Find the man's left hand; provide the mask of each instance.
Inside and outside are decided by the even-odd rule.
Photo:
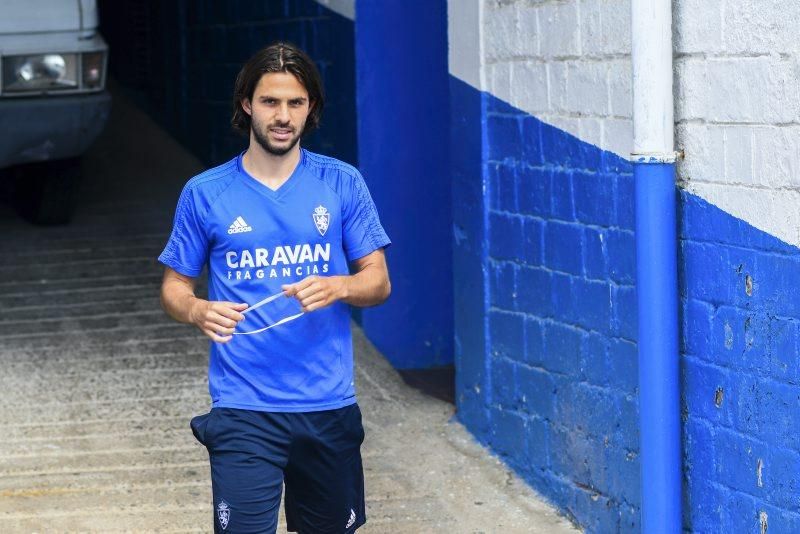
[[[345,277],[341,276],[325,276],[311,275],[298,282],[291,284],[284,284],[281,287],[287,297],[295,297],[300,302],[303,312],[308,312],[328,306],[345,297],[346,293],[346,284]]]

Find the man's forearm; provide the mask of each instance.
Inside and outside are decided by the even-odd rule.
[[[343,277],[343,296],[339,299],[354,306],[363,307],[375,306],[382,303],[387,299],[391,292],[391,285],[387,273],[382,269],[375,265],[368,265],[356,274]]]
[[[194,322],[192,313],[193,307],[199,299],[195,296],[192,288],[182,282],[174,281],[162,285],[161,296],[161,300],[162,306],[166,313],[179,322],[190,324]]]
[[[232,339],[235,327],[245,317],[240,313],[247,308],[247,304],[222,301],[210,301],[196,297],[194,293],[195,284],[194,279],[180,275],[167,267],[160,293],[162,307],[168,315],[180,322],[194,325],[215,342],[226,343]]]

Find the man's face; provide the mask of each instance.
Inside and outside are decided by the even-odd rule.
[[[269,153],[279,156],[286,154],[297,144],[302,135],[310,109],[310,104],[307,91],[293,74],[280,72],[263,74],[254,91],[252,102],[245,98],[242,102],[243,109],[251,115],[251,132],[256,141]]]

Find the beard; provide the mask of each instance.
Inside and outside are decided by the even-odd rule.
[[[274,125],[267,127],[263,127],[261,123],[257,122],[255,119],[251,119],[251,130],[255,139],[262,148],[269,153],[278,156],[282,156],[289,152],[297,144],[301,137],[305,128],[305,124],[294,136],[285,141],[280,145],[273,144],[270,140],[269,135],[269,127],[284,128],[288,128],[288,126],[280,125]]]

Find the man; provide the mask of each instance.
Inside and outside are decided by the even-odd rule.
[[[191,178],[180,195],[171,236],[158,260],[166,266],[160,294],[164,311],[180,322],[194,324],[212,340],[209,363],[210,412],[191,419],[193,434],[210,452],[215,532],[276,532],[282,483],[286,483],[285,509],[289,530],[303,533],[352,532],[365,522],[364,483],[360,452],[364,432],[355,395],[348,305],[371,306],[384,302],[391,292],[384,250],[390,243],[361,174],[349,164],[302,149],[298,141],[318,126],[325,100],[318,71],[304,52],[281,41],[258,52],[243,66],[235,81],[233,127],[249,135],[249,147],[230,161]],[[195,279],[208,265],[209,301],[195,297]]]

